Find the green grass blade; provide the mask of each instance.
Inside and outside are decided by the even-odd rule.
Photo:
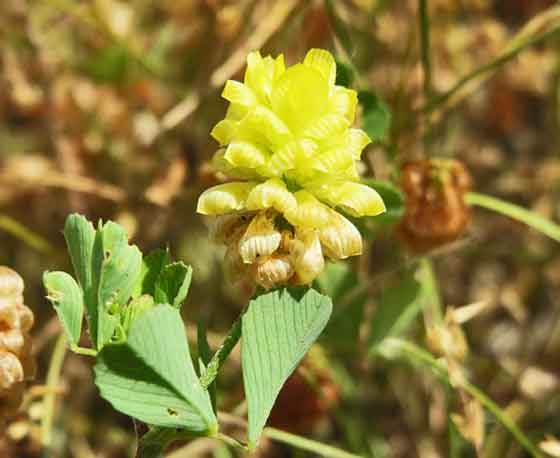
[[[465,199],[469,205],[482,207],[512,218],[525,224],[560,243],[560,225],[559,225],[528,210],[514,204],[483,194],[470,192],[466,194]]]

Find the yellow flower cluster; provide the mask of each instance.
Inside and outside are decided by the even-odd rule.
[[[24,391],[24,380],[34,375],[34,364],[31,354],[31,340],[29,332],[34,320],[33,314],[30,309],[23,304],[23,295],[24,283],[20,276],[11,269],[0,265],[0,423],[7,417],[15,414],[20,405]]]
[[[217,169],[238,180],[210,188],[199,197],[197,212],[206,215],[220,216],[215,233],[217,239],[227,244],[229,262],[239,270],[249,270],[257,282],[267,288],[286,283],[309,284],[323,269],[325,255],[333,260],[361,254],[362,242],[358,229],[335,209],[356,217],[377,215],[385,211],[384,202],[374,189],[360,183],[357,164],[363,149],[371,141],[364,131],[352,127],[357,103],[357,92],[335,84],[336,64],[332,55],[325,50],[311,49],[303,62],[286,68],[283,56],[263,58],[258,52],[249,53],[244,83],[228,80],[221,95],[230,103],[225,119],[213,127],[212,136],[222,145],[212,160]]]

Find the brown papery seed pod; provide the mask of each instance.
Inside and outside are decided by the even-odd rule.
[[[397,229],[397,236],[414,252],[422,252],[457,239],[465,232],[471,219],[470,211],[464,199],[464,195],[471,187],[471,177],[465,166],[457,160],[432,159],[406,163],[401,172],[401,187],[406,196],[406,208],[405,215]]]

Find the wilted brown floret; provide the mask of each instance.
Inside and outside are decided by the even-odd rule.
[[[284,385],[272,410],[268,421],[269,425],[290,431],[299,434],[309,434],[323,421],[327,419],[330,411],[334,409],[339,400],[339,388],[334,382],[325,356],[320,346],[313,346],[301,364],[298,370],[294,372]]]
[[[412,161],[403,167],[401,177],[401,187],[406,196],[406,212],[397,230],[397,235],[412,251],[421,252],[455,240],[463,234],[470,221],[470,211],[464,200],[464,195],[471,187],[471,176],[463,164],[455,160],[434,160]]]
[[[35,366],[31,353],[31,339],[28,332],[33,324],[33,312],[23,304],[23,296],[24,284],[22,279],[15,271],[0,265],[0,421],[15,414],[20,406],[24,390],[24,381],[34,376]]]

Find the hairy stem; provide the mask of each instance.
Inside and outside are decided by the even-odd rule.
[[[234,323],[219,349],[216,352],[208,364],[205,371],[201,376],[200,381],[204,389],[206,389],[213,383],[217,376],[220,368],[238,342],[241,336],[241,325],[242,321],[240,316]]]
[[[264,435],[269,438],[302,450],[309,451],[326,458],[361,458],[360,455],[353,454],[337,448],[312,440],[270,427],[264,429]]]
[[[50,446],[52,438],[52,430],[54,415],[56,395],[57,395],[57,387],[59,383],[60,375],[66,352],[66,339],[64,333],[61,333],[56,342],[51,358],[47,375],[46,383],[48,390],[43,400],[44,412],[41,421],[41,443],[47,448]]]
[[[419,0],[419,18],[418,16],[420,32],[421,58],[423,72],[423,85],[425,100],[429,105],[432,95],[432,70],[430,49],[431,49],[430,29],[430,25],[428,9],[428,0]]]

